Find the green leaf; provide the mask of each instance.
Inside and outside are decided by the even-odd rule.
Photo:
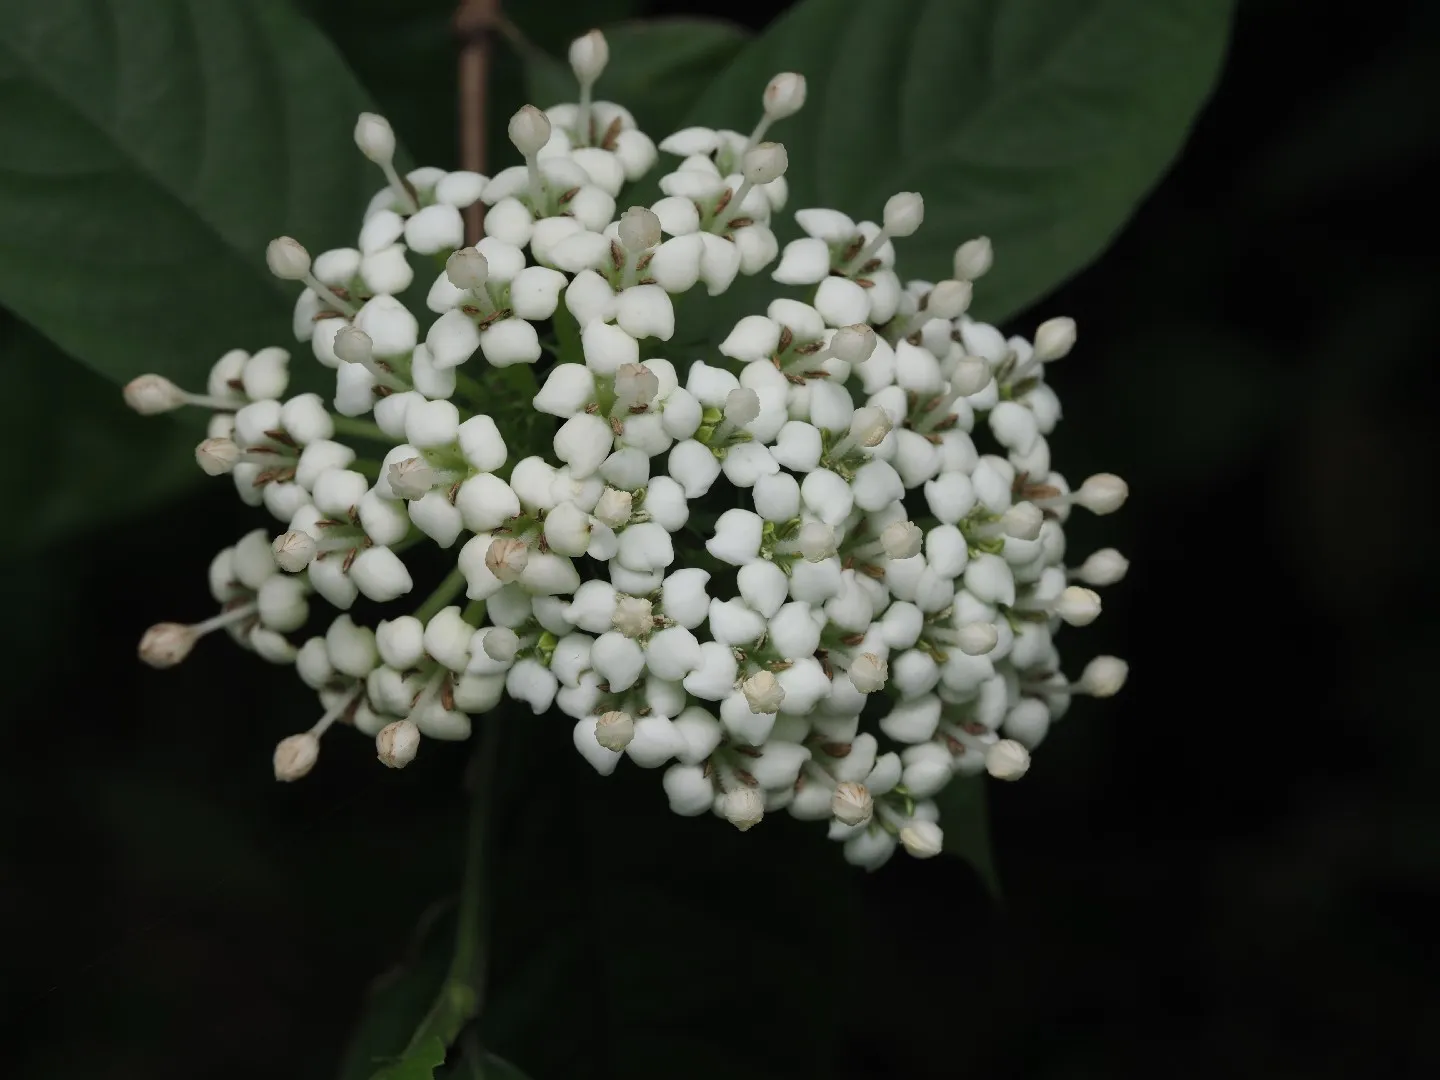
[[[615,101],[631,109],[639,127],[658,139],[681,126],[684,116],[714,78],[739,54],[749,38],[748,32],[734,23],[699,17],[675,17],[625,23],[604,28],[611,59],[594,92],[597,99]],[[527,90],[540,107],[577,99],[577,85],[568,64],[533,46],[523,45]]]
[[[447,1054],[447,1047],[439,1037],[431,1037],[420,1045],[409,1052],[400,1060],[384,1067],[373,1074],[372,1080],[433,1080],[434,1070],[444,1064]]]
[[[278,234],[294,235],[314,251],[352,242],[367,198],[383,181],[351,144],[352,125],[368,100],[331,45],[286,3],[254,3],[249,0],[7,0],[0,46],[0,286],[0,300],[71,355],[118,383],[149,369],[196,387],[215,358],[231,347],[257,348],[287,341],[294,288],[273,280],[264,266],[265,245]]]
[[[973,867],[994,899],[1002,899],[1002,890],[994,860],[989,834],[987,789],[984,776],[952,780],[935,798],[941,812],[940,820],[944,831],[944,851],[963,859]]]
[[[926,222],[916,235],[897,243],[906,277],[948,277],[955,246],[974,235],[988,235],[996,242],[996,265],[976,289],[976,314],[998,322],[1032,304],[1100,254],[1172,162],[1218,76],[1233,6],[1226,0],[941,0],[803,0],[745,50],[691,110],[687,123],[748,130],[758,118],[760,93],[773,73],[793,69],[808,77],[810,98],[802,114],[776,125],[771,136],[788,146],[790,207],[829,206],[861,218],[877,219],[887,197],[900,190],[916,190],[926,197]]]
[[[7,421],[0,431],[0,458],[19,466],[28,461],[45,470],[47,479],[27,495],[23,516],[5,529],[0,549],[8,553],[33,551],[109,521],[134,516],[188,490],[205,479],[194,463],[193,446],[204,436],[203,425],[194,413],[143,418],[124,406],[118,389],[60,352],[36,332],[0,310],[0,360],[6,394]]]

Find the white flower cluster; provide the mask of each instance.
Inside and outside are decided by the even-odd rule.
[[[1028,341],[967,317],[972,287],[992,263],[988,239],[968,240],[955,254],[953,279],[934,283],[901,279],[892,242],[922,226],[922,196],[895,194],[876,223],[817,208],[795,215],[805,235],[780,251],[769,221],[786,203],[786,151],[762,136],[805,103],[805,79],[787,72],[770,81],[754,134],[687,128],[655,146],[622,106],[590,98],[608,53],[597,31],[571,48],[581,100],[542,112],[527,105],[508,125],[524,163],[491,176],[424,168],[399,176],[388,122],[362,115],[355,142],[388,179],[367,210],[356,246],[311,256],[289,237],[270,244],[271,271],[301,283],[294,333],[336,377],[331,407],[311,393],[285,398],[288,354],[275,348],[223,356],[201,396],[145,375],[126,388],[129,404],[147,414],[194,403],[216,411],[196,459],[281,523],[249,534],[214,560],[210,583],[221,614],[195,625],[161,624],[145,635],[140,656],[156,667],[178,663],[200,636],[219,627],[272,662],[291,662],[320,699],[322,719],[276,748],[275,776],[293,781],[313,767],[323,732],[338,720],[374,737],[384,764],[407,765],[423,739],[459,740],[507,694],[539,714],[557,709],[572,719],[575,748],[607,775],[624,758],[662,773],[670,808],[686,816],[713,811],[744,830],[773,810],[826,822],[851,863],[876,868],[899,846],[920,857],[942,850],[934,796],[956,775],[1016,779],[1074,694],[1113,695],[1127,678],[1123,661],[1099,656],[1072,683],[1061,674],[1054,632],[1099,615],[1098,587],[1121,579],[1127,560],[1106,549],[1067,569],[1063,524],[1075,506],[1104,515],[1125,502],[1126,484],[1106,473],[1073,488],[1051,466],[1048,438],[1061,414],[1045,368],[1072,350],[1075,324],[1052,318]],[[713,355],[659,358],[676,329],[672,297],[701,285],[713,296],[779,258],[775,281],[814,288],[808,303],[782,297],[738,323]],[[360,600],[396,603],[414,588],[403,551],[426,539],[454,554],[451,572],[425,602],[367,626],[341,613],[322,634],[296,643],[314,593],[345,613]],[[505,391],[492,370],[527,364],[534,409],[506,432],[490,414]],[[616,212],[618,196],[665,152],[678,158],[655,205]],[[427,328],[401,299],[420,267],[444,264],[426,293]],[[486,203],[486,237],[464,247],[462,209]],[[349,443],[370,439],[385,452],[365,461]],[[541,429],[549,447],[516,443]]]

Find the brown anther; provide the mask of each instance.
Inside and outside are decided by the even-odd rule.
[[[448,501],[451,505],[455,505],[458,497],[458,493],[462,485],[462,481],[457,481],[447,490],[447,497]]]
[[[609,694],[611,691],[608,682],[604,682],[599,684],[597,688],[602,694]]]
[[[841,255],[841,261],[847,264],[859,255],[864,246],[865,242],[863,236],[857,236],[844,250]]]
[[[831,757],[839,759],[847,757],[852,751],[853,747],[851,743],[847,742],[830,742],[821,744],[820,748],[822,752]]]
[[[957,756],[963,755],[966,751],[965,745],[953,736],[946,734],[944,737],[946,747],[952,755]]]
[[[441,686],[439,692],[439,700],[442,707],[448,711],[452,711],[455,706],[454,688],[452,684],[452,676],[447,676]]]
[[[281,470],[277,473],[275,478],[277,482],[289,482],[294,480],[296,475],[296,467],[290,467]]]
[[[803,377],[808,378],[825,379],[830,377],[831,373],[824,370],[817,369],[803,372]]]
[[[772,355],[770,359],[774,367],[778,370],[783,370],[781,361],[778,355]]]
[[[959,419],[957,414],[951,413],[934,425],[933,430],[937,432],[941,432],[951,430],[958,423]]]
[[[767,666],[768,670],[775,672],[780,672],[790,669],[793,665],[792,661],[786,660],[771,661]]]
[[[483,331],[496,322],[509,318],[513,315],[513,311],[509,308],[498,310],[480,321],[477,325],[477,329]]]
[[[797,777],[792,790],[797,793],[801,792],[804,788],[806,783],[806,776],[802,773],[797,776]]]
[[[280,455],[282,452],[271,446],[260,445],[244,447],[245,454],[270,455]]]
[[[376,385],[373,390],[373,395],[378,399],[382,399],[389,396],[394,392],[393,388],[381,385]]]
[[[970,721],[961,725],[963,731],[971,735],[982,736],[988,733],[989,729],[982,724],[975,721]]]
[[[351,507],[348,512],[348,521],[353,526],[360,526],[360,517],[358,505]]]
[[[734,774],[741,782],[750,787],[758,787],[758,782],[752,774],[740,768],[735,768]]]
[[[342,565],[342,572],[348,573],[352,566],[359,552],[359,548],[353,547],[348,550]]]
[[[702,776],[707,779],[711,777],[713,773],[713,764],[711,760],[707,758],[703,764]]]
[[[644,285],[651,285],[656,284],[656,278],[649,276],[645,276],[638,279],[637,284]]]
[[[479,307],[473,304],[462,304],[459,309],[468,316],[474,317],[480,315],[481,311]]]
[[[922,342],[923,338],[921,332],[917,331],[905,337],[904,341],[912,345],[919,346]]]
[[[607,150],[613,150],[618,140],[618,137],[622,130],[622,122],[620,117],[616,116],[608,126],[603,136],[599,142],[600,148]]]
[[[645,413],[649,410],[649,404],[645,403],[629,406],[629,413],[633,415]]]
[[[881,269],[882,263],[880,259],[874,258],[863,264],[860,268],[860,272],[865,273],[873,273]]]
[[[624,267],[625,263],[625,253],[623,248],[618,240],[612,240],[610,244],[610,254],[613,271],[620,272]]]
[[[355,718],[362,700],[362,695],[356,693],[349,703],[337,719],[342,723],[353,726]]]
[[[734,195],[733,190],[727,188],[722,194],[717,201],[713,212],[718,215],[724,211],[728,206]]]
[[[851,647],[864,643],[865,635],[861,633],[854,633],[840,638],[842,644]]]
[[[963,343],[963,337],[960,330],[956,329],[951,331],[951,340],[955,343]]]
[[[746,216],[738,216],[727,222],[726,229],[736,229],[749,226],[755,223],[753,218]]]
[[[610,424],[612,431],[617,437],[623,435],[623,422],[617,417],[610,417]]]
[[[331,291],[339,298],[344,299],[349,299],[350,295],[349,290],[341,286],[334,286]]]
[[[572,201],[581,189],[577,186],[567,190],[559,195],[558,202],[559,205],[565,205]]]
[[[243,391],[244,387],[243,380],[239,378],[227,380],[226,385],[231,389],[238,391]]]
[[[868,278],[858,277],[854,279],[856,284],[865,289],[870,289],[875,287],[875,282]]]
[[[637,272],[642,271],[647,268],[653,259],[655,252],[653,250],[644,252],[636,262],[635,268]]]
[[[1037,501],[1061,497],[1062,493],[1060,489],[1052,485],[1044,484],[1025,485],[1021,493],[1026,500]]]
[[[932,444],[937,446],[942,445],[943,441],[942,437],[938,434],[934,433],[930,433],[924,437]]]
[[[736,745],[731,748],[737,753],[752,758],[760,758],[764,752],[754,746]]]
[[[323,519],[315,523],[321,528],[342,527],[346,526],[350,523],[346,521],[334,519]]]
[[[785,373],[786,380],[795,385],[804,385],[805,381],[804,377],[802,376],[789,373]]]
[[[882,568],[869,564],[859,567],[860,571],[868,576],[878,580],[883,580],[885,576],[885,572]]]
[[[401,177],[401,184],[407,193],[416,205],[419,205],[420,199],[419,194],[413,183],[406,177]]]
[[[808,356],[820,351],[824,348],[824,343],[821,339],[794,347],[795,354],[799,356]]]
[[[548,554],[549,550],[548,542],[543,530],[539,533],[536,544],[537,549],[543,554]]]
[[[789,350],[794,341],[794,334],[790,327],[782,325],[777,346],[777,353],[782,354]]]
[[[643,707],[636,712],[636,717],[642,718],[651,715],[653,710],[648,706]]]
[[[263,471],[255,477],[252,486],[258,488],[263,486],[274,480],[278,474],[278,470],[271,469]]]
[[[595,415],[599,409],[598,403],[592,402],[585,405],[584,412],[591,415]]]
[[[316,322],[327,319],[340,318],[346,317],[342,312],[335,310],[326,308],[315,313],[312,317],[312,321]]]

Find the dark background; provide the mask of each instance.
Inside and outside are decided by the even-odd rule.
[[[1017,327],[1060,312],[1078,318],[1082,345],[1053,375],[1067,408],[1055,459],[1072,477],[1107,468],[1128,477],[1133,499],[1119,516],[1076,524],[1074,551],[1114,542],[1134,563],[1096,627],[1066,640],[1072,656],[1111,651],[1132,661],[1132,682],[1117,701],[1074,707],[1022,783],[993,790],[994,844],[1008,900],[1002,912],[961,864],[900,859],[860,883],[861,920],[833,942],[854,986],[838,1076],[1411,1076],[1432,1065],[1440,1007],[1431,940],[1440,839],[1435,793],[1436,594],[1429,513],[1434,472],[1434,398],[1421,388],[1433,362],[1440,264],[1422,234],[1440,179],[1440,20],[1433,4],[1325,6],[1290,0],[1242,0],[1230,65],[1185,154],[1112,249]],[[4,600],[5,840],[0,850],[7,1058],[24,1078],[330,1077],[375,977],[407,959],[417,919],[457,885],[463,752],[427,754],[403,774],[376,769],[366,740],[333,737],[306,783],[281,788],[268,779],[274,739],[308,724],[309,697],[292,678],[210,640],[179,670],[161,675],[134,663],[134,641],[150,622],[205,612],[204,570],[214,545],[252,525],[224,492],[213,489],[183,506],[120,522],[63,546],[10,555],[0,574]],[[780,904],[762,856],[708,833],[736,902]],[[797,1009],[784,983],[758,982],[755,998],[718,1003],[713,1038],[743,1040],[756,1014]],[[573,793],[586,827],[633,848],[624,800],[576,772]],[[645,949],[688,949],[722,967],[747,941],[700,935],[647,939],[642,909],[619,916]],[[315,3],[308,5],[364,68],[364,4]],[[529,846],[529,811],[501,822],[504,866],[553,865],[556,851]],[[571,886],[563,872],[501,903],[500,921],[546,903]],[[442,16],[411,29],[434,37],[429,79],[450,79]],[[735,15],[720,4],[653,3],[653,11]],[[683,854],[640,851],[691,882]],[[541,27],[536,36],[553,45],[581,27]],[[28,483],[0,514],[23,515]]]

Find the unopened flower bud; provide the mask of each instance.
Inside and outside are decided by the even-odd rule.
[[[387,480],[396,497],[406,500],[418,500],[435,487],[437,480],[436,472],[423,458],[416,456],[391,464],[387,472]]]
[[[994,649],[998,641],[998,632],[993,624],[985,622],[970,622],[957,629],[956,644],[962,653],[972,656],[986,655]]]
[[[765,115],[772,120],[783,119],[796,114],[805,104],[807,93],[807,84],[804,75],[792,72],[783,72],[773,77],[765,88],[762,99]]]
[[[610,711],[601,715],[597,720],[595,730],[596,741],[604,748],[616,752],[624,751],[634,739],[635,727],[632,717],[624,711]]]
[[[1114,696],[1122,689],[1128,679],[1128,664],[1118,657],[1104,655],[1093,658],[1087,665],[1082,673],[1078,686],[1081,690],[1097,698],[1104,698]]]
[[[1109,514],[1119,509],[1125,502],[1128,497],[1128,486],[1123,479],[1113,474],[1104,473],[1093,475],[1085,480],[1075,497],[1075,502],[1098,515]]]
[[[654,619],[651,601],[642,597],[621,596],[617,599],[612,621],[614,628],[627,637],[639,638],[654,628]]]
[[[973,281],[983,276],[993,265],[993,248],[991,240],[983,236],[965,242],[958,247],[954,255],[953,268],[954,275],[958,280]]]
[[[142,415],[156,415],[177,409],[186,403],[187,395],[169,379],[155,374],[146,374],[135,378],[124,387],[123,396],[126,403],[131,409]]]
[[[291,782],[301,779],[309,773],[316,762],[319,752],[319,739],[309,732],[283,738],[276,746],[273,757],[273,767],[276,780],[284,782]]]
[[[888,414],[881,408],[874,406],[866,406],[854,411],[850,427],[850,437],[864,447],[873,448],[879,445],[892,430],[892,424]]]
[[[376,746],[378,761],[390,768],[403,768],[413,761],[418,750],[421,738],[419,729],[414,722],[407,719],[390,723],[379,731],[376,737]]]
[[[798,551],[804,559],[810,562],[821,562],[836,554],[837,546],[834,528],[821,522],[812,521],[802,525],[797,540]]]
[[[618,224],[618,232],[621,243],[625,249],[633,253],[643,252],[660,244],[662,239],[662,229],[660,220],[656,214],[648,208],[637,206],[628,209],[620,218]]]
[[[900,843],[913,858],[929,858],[939,855],[943,849],[943,833],[940,827],[934,822],[922,820],[912,820],[909,824],[902,828],[899,834]]]
[[[866,652],[853,661],[848,671],[850,679],[856,690],[864,694],[873,693],[883,688],[888,678],[888,663],[876,653]]]
[[[550,139],[552,127],[549,120],[543,112],[532,105],[527,104],[514,114],[509,122],[508,133],[510,140],[525,157],[529,158],[536,154]]]
[[[761,821],[764,814],[764,800],[760,790],[747,786],[739,786],[726,793],[722,801],[722,811],[725,819],[741,831],[746,831]]]
[[[1054,606],[1054,613],[1071,626],[1084,626],[1094,621],[1101,612],[1101,601],[1099,595],[1092,590],[1078,586],[1068,586],[1061,593]]]
[[[200,468],[209,476],[219,476],[231,472],[240,457],[240,448],[229,438],[208,438],[199,443],[195,450],[195,459]]]
[[[889,237],[906,237],[913,234],[923,222],[924,214],[924,201],[920,194],[912,192],[901,192],[887,199],[883,213],[883,230]]]
[[[283,570],[290,573],[298,573],[305,569],[313,560],[317,553],[318,546],[315,540],[307,531],[293,530],[277,536],[272,545],[276,564]]]
[[[568,60],[577,80],[583,86],[588,86],[594,83],[605,69],[609,59],[608,43],[599,29],[593,29],[584,35],[574,40],[569,47]]]
[[[869,821],[873,814],[873,798],[864,784],[851,781],[836,785],[831,800],[831,811],[835,818],[843,824],[850,826],[859,826]]]
[[[1094,586],[1106,586],[1116,584],[1124,578],[1128,570],[1129,562],[1117,549],[1107,548],[1093,552],[1075,572],[1075,577],[1086,584]]]
[[[742,163],[742,172],[745,179],[753,184],[766,184],[783,175],[788,167],[788,156],[783,144],[772,142],[763,142],[746,151]]]
[[[928,295],[925,310],[926,314],[936,318],[949,321],[956,318],[969,308],[972,297],[972,287],[969,281],[953,280],[945,280],[935,285]]]
[[[724,410],[724,417],[729,423],[742,427],[751,423],[760,415],[760,400],[756,391],[747,387],[732,389],[727,395]]]
[[[990,746],[986,753],[985,766],[988,773],[994,778],[1007,781],[1020,779],[1028,770],[1030,763],[1029,751],[1019,742],[1005,738]]]
[[[856,324],[839,328],[831,338],[830,349],[837,359],[853,365],[862,363],[870,358],[874,351],[876,343],[876,336],[873,328],[866,324]]]
[[[614,529],[628,524],[633,512],[633,496],[631,492],[607,487],[596,504],[593,515],[600,522]]]
[[[496,538],[486,551],[485,564],[490,573],[503,583],[517,580],[528,564],[529,548],[523,540],[510,538]]]
[[[968,397],[983,390],[992,381],[992,373],[988,365],[982,359],[971,357],[964,357],[957,362],[949,380],[951,389],[962,396]]]
[[[1070,352],[1076,342],[1077,330],[1074,319],[1067,317],[1055,317],[1044,322],[1037,328],[1033,345],[1033,354],[1036,361],[1047,362],[1062,358]]]
[[[1029,541],[1038,538],[1044,519],[1043,511],[1032,502],[1020,502],[1014,504],[1002,515],[1000,524],[1006,536]]]
[[[154,668],[165,669],[177,665],[187,657],[198,639],[198,635],[192,627],[172,622],[158,624],[149,628],[142,637],[138,651],[141,661]]]
[[[912,557],[920,552],[924,541],[924,533],[917,525],[909,521],[900,521],[889,524],[881,533],[880,541],[887,555],[892,558],[903,559]]]
[[[373,357],[373,341],[368,333],[352,325],[345,325],[337,333],[332,347],[335,354],[342,362],[356,364],[367,364]]]
[[[458,289],[474,291],[482,288],[488,280],[489,263],[485,256],[474,247],[465,247],[454,252],[446,259],[446,274],[452,284]]]
[[[386,164],[392,160],[396,149],[396,139],[393,129],[386,118],[374,113],[364,112],[358,117],[354,132],[354,140],[361,153],[368,159],[377,164]]]
[[[272,274],[283,280],[302,280],[310,273],[311,259],[307,250],[296,240],[286,235],[273,240],[268,244],[266,254],[267,264]]]
[[[746,679],[742,684],[741,689],[752,713],[761,714],[777,712],[784,701],[785,691],[774,674],[770,671],[762,670]]]

